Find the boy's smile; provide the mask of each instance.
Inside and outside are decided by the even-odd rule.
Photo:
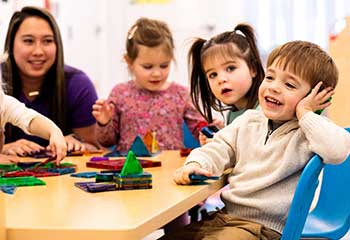
[[[259,103],[266,117],[274,121],[287,121],[293,119],[295,116],[296,108],[300,100],[304,98],[310,90],[311,88],[310,84],[305,80],[291,73],[288,69],[284,70],[280,68],[280,65],[276,66],[274,62],[267,70],[266,76],[261,85],[259,89]]]

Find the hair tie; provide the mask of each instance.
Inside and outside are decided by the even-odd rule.
[[[137,25],[133,27],[130,31],[128,36],[128,40],[132,39],[138,27]]]
[[[209,45],[210,41],[210,40],[211,39],[207,40],[203,43],[202,48],[202,49],[207,47]]]
[[[240,35],[244,37],[246,37],[242,31],[240,30],[234,30],[234,33]]]

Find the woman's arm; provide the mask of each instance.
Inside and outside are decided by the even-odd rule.
[[[73,135],[74,136],[71,135],[65,136],[68,146],[68,151],[69,149],[69,143],[67,140],[68,136],[70,136],[80,143],[83,147],[84,145],[85,150],[90,151],[95,151],[101,148],[100,144],[98,143],[96,138],[95,133],[96,124],[92,124],[92,125],[85,127],[80,128],[76,128],[72,129]]]

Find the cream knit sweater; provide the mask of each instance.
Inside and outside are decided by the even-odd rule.
[[[301,172],[313,153],[319,154],[326,163],[338,164],[345,160],[350,150],[350,134],[324,117],[311,112],[306,113],[299,121],[295,119],[285,123],[275,130],[266,140],[268,133],[268,119],[264,116],[262,111],[248,110],[229,125],[216,133],[213,141],[200,148],[193,150],[184,163],[197,162],[204,168],[216,175],[221,175],[225,169],[233,167],[233,171],[228,178],[230,189],[223,192],[221,196],[229,213],[236,216],[258,222],[279,232],[283,230],[295,188]]]

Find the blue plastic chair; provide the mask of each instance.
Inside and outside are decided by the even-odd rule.
[[[200,147],[199,141],[193,136],[186,123],[184,121],[183,126],[183,140],[185,148],[195,148]]]
[[[286,224],[282,234],[282,240],[293,240],[301,238],[313,238],[340,239],[346,234],[350,227],[350,156],[342,164],[336,165],[324,164],[318,155],[314,155],[304,169],[298,182],[297,186],[289,212]],[[322,183],[318,200],[314,209],[310,213],[309,211],[314,195],[316,189],[319,182],[318,178],[323,168]]]

